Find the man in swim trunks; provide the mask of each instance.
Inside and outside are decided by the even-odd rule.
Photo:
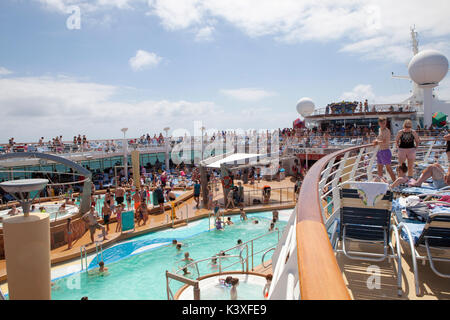
[[[109,225],[110,219],[112,212],[111,208],[108,201],[107,202],[105,197],[105,201],[104,204],[102,208],[102,212],[104,223],[105,224],[107,229],[106,232],[107,234],[109,231]]]
[[[374,142],[374,146],[379,146],[379,149],[377,153],[377,168],[378,174],[381,178],[383,175],[383,167],[385,166],[388,173],[393,181],[395,181],[396,177],[391,165],[392,153],[391,155],[390,146],[391,133],[387,126],[387,119],[383,117],[379,117],[378,123],[380,127],[379,134],[377,138]]]
[[[82,219],[88,224],[90,232],[91,244],[95,242],[94,237],[96,229],[98,229],[102,230],[103,240],[103,241],[108,240],[106,237],[106,231],[104,226],[98,223],[97,219],[97,215],[95,211],[95,207],[92,206],[89,212],[84,215],[83,215]]]
[[[201,186],[198,180],[197,179],[194,185],[194,199],[196,202],[196,207],[198,210],[199,206],[200,198]]]
[[[445,173],[445,170],[437,163],[431,165],[423,171],[421,175],[417,181],[412,181],[408,186],[415,187],[420,187],[430,176],[433,180],[433,184],[435,188],[440,189],[449,185],[450,185],[450,172]]]
[[[118,205],[122,204],[124,201],[125,189],[120,185],[115,191],[115,197]]]
[[[134,207],[136,211],[139,207],[141,202],[141,192],[140,188],[137,188],[132,198],[134,201]]]

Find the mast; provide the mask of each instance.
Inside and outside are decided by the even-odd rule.
[[[419,53],[418,44],[418,34],[415,30],[415,26],[414,26],[409,30],[411,30],[412,48],[414,56]]]

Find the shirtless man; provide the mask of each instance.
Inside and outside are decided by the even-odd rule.
[[[121,186],[119,186],[115,191],[115,197],[118,205],[122,204],[124,201],[125,189]]]
[[[374,142],[374,146],[379,146],[379,149],[377,153],[377,168],[378,174],[381,178],[383,175],[383,167],[386,166],[386,169],[392,180],[392,181],[396,181],[396,177],[394,172],[391,166],[391,162],[392,156],[390,149],[390,144],[391,134],[390,130],[386,127],[387,123],[386,118],[380,116],[378,123],[380,127],[378,136]]]
[[[133,201],[134,199],[134,207],[136,211],[138,209],[140,205],[142,200],[141,199],[141,192],[140,188],[137,188],[133,196],[132,197]]]
[[[7,213],[7,215],[12,216],[18,215],[18,211],[16,207],[16,205],[12,205],[12,206],[11,210]]]

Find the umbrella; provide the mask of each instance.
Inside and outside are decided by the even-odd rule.
[[[304,127],[304,122],[299,118],[295,120],[293,124],[294,124],[294,128],[295,127],[301,128]]]
[[[447,119],[447,115],[441,112],[437,112],[433,114],[432,118],[432,122],[433,124],[439,126],[437,127],[442,127],[446,125],[447,124],[446,119]]]

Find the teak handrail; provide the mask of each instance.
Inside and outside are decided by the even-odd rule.
[[[304,179],[298,200],[297,211],[297,221],[296,230],[299,280],[300,284],[300,295],[302,300],[349,300],[350,296],[348,291],[331,245],[321,212],[319,193],[319,182],[321,179],[321,173],[325,168],[329,161],[350,151],[354,151],[371,145],[364,145],[350,148],[336,152],[326,156],[319,160],[313,165]]]

